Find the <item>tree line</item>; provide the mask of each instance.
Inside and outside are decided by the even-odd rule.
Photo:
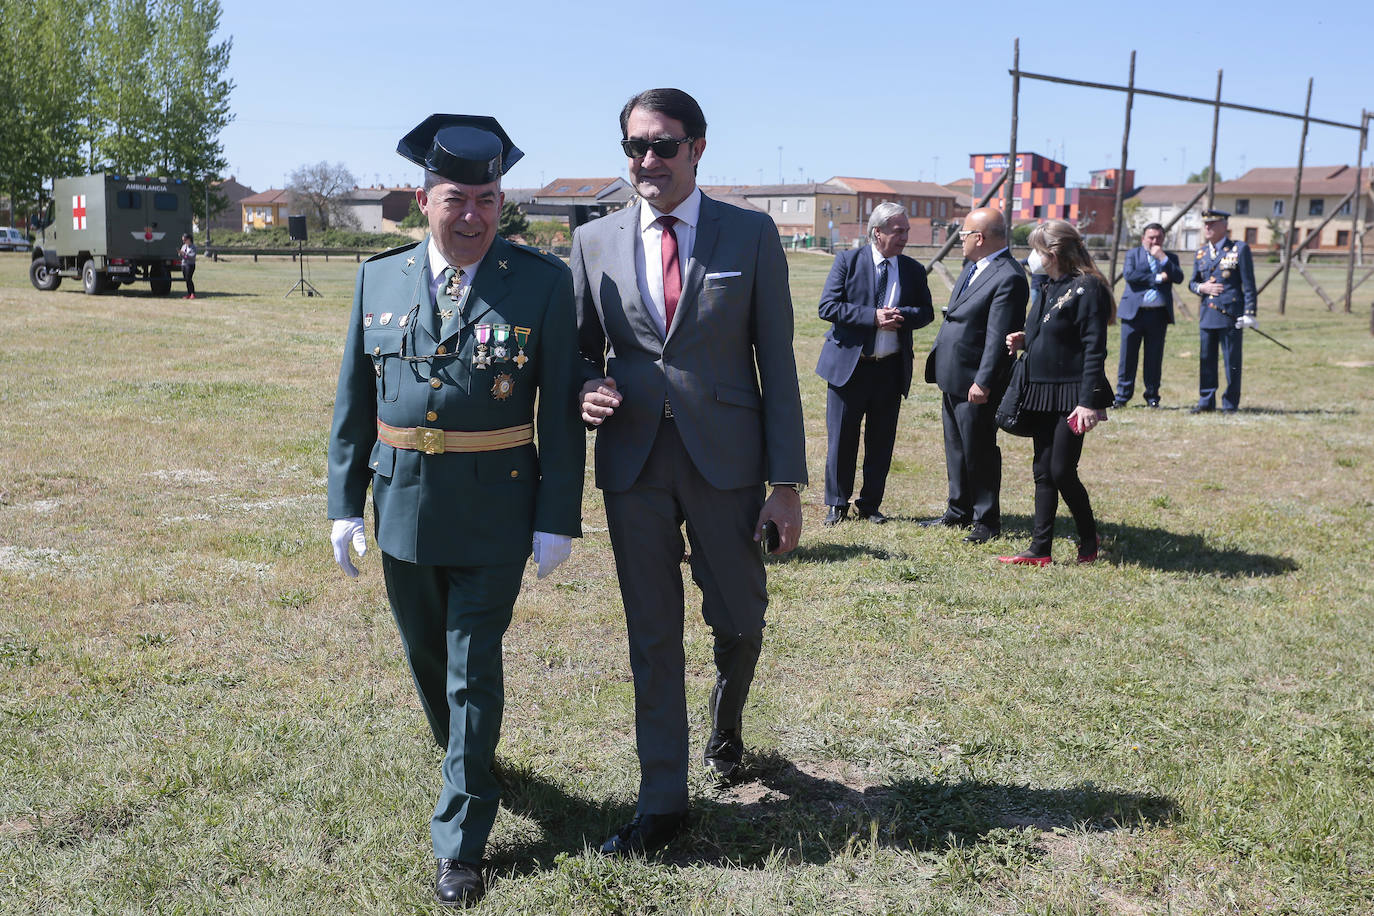
[[[8,194],[14,216],[41,213],[53,178],[101,171],[182,178],[191,185],[194,213],[205,216],[205,182],[217,180],[228,167],[219,133],[234,119],[228,101],[235,84],[226,76],[233,39],[216,40],[221,18],[220,0],[0,0],[0,33],[5,51],[0,57],[0,193]]]

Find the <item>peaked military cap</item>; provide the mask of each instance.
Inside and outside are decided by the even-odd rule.
[[[1201,218],[1204,223],[1222,220],[1228,220],[1231,213],[1215,209],[1207,209],[1202,212]]]
[[[427,118],[398,141],[397,152],[406,159],[449,180],[466,184],[486,184],[496,181],[523,157],[523,152],[516,147],[495,118],[484,116],[436,113]]]

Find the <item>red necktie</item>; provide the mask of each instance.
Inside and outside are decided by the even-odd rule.
[[[673,226],[678,220],[671,216],[662,216],[657,222],[662,226],[661,251],[665,314],[665,336],[671,327],[676,308],[680,299],[682,284],[678,253],[678,241]]]

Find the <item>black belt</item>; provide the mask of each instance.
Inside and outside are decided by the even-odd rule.
[[[881,357],[862,354],[859,357],[861,361],[878,362],[891,358],[897,355],[895,352]]]

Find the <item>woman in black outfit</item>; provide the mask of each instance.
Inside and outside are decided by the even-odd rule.
[[[1061,495],[1073,516],[1079,538],[1078,563],[1096,561],[1100,542],[1088,495],[1077,473],[1085,434],[1106,417],[1104,409],[1114,399],[1104,373],[1107,327],[1114,309],[1110,289],[1072,224],[1054,219],[1035,227],[1028,241],[1043,263],[1046,275],[1026,321],[1026,331],[1009,334],[1006,341],[1010,353],[1026,349],[1027,386],[1023,408],[1027,412],[1033,440],[1035,494],[1032,539],[1029,549],[1015,556],[997,558],[1004,563],[1037,566],[1049,565],[1058,500]]]

